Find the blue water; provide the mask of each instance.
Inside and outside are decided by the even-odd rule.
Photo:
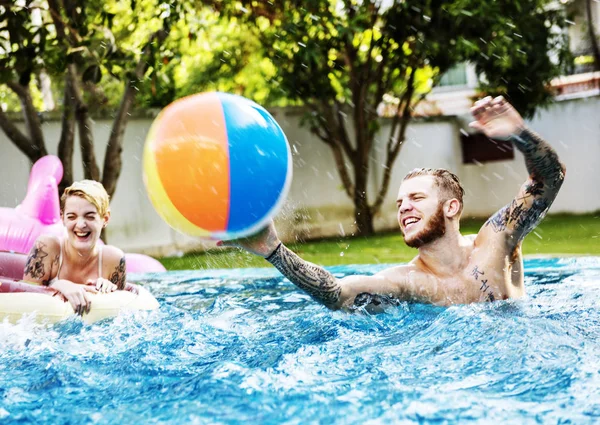
[[[600,422],[600,258],[526,260],[527,299],[447,308],[405,304],[377,316],[328,311],[302,294],[273,269],[171,272],[167,274],[136,276],[160,299],[161,310],[149,313],[128,313],[101,323],[84,326],[77,318],[48,328],[25,319],[16,325],[0,324],[0,423],[97,424],[141,423],[146,424],[305,424],[309,423],[402,424],[531,424],[592,424]],[[330,267],[336,276],[376,272],[386,266]]]

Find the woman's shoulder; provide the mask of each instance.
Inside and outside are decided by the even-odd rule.
[[[36,240],[34,245],[36,249],[45,251],[49,254],[54,254],[60,252],[61,244],[59,238],[56,236],[44,234],[39,236]]]
[[[103,273],[108,273],[108,279],[115,283],[119,289],[123,289],[125,287],[126,277],[126,268],[125,255],[122,250],[116,247],[108,245],[104,245],[102,253],[103,259]]]
[[[109,263],[113,263],[118,265],[121,261],[125,262],[125,255],[123,251],[117,247],[110,245],[104,245],[102,249],[103,261]]]

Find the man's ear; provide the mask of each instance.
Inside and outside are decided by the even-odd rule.
[[[452,198],[452,199],[447,200],[444,205],[444,209],[445,213],[448,218],[453,218],[457,216],[460,212],[460,203],[456,198]]]

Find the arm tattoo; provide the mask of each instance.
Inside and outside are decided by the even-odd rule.
[[[111,274],[110,279],[111,282],[116,285],[118,290],[124,290],[126,283],[126,266],[125,257],[122,257],[118,265],[115,269],[115,271]]]
[[[486,226],[491,226],[494,232],[498,233],[510,228],[516,232],[517,240],[522,240],[544,217],[556,196],[564,179],[564,168],[553,148],[535,133],[529,130],[523,130],[520,134],[512,137],[511,139],[515,146],[524,154],[528,171],[530,175],[530,180],[524,187],[518,197],[495,214],[486,222]]]
[[[524,154],[528,171],[530,174],[534,183],[543,184],[539,189],[545,185],[550,189],[560,185],[564,178],[564,171],[557,154],[552,147],[533,131],[527,129],[522,131],[519,135],[513,136],[511,139],[514,145]]]
[[[373,294],[364,292],[357,295],[354,300],[353,307],[356,308],[364,308],[368,310],[376,308],[384,308],[392,306],[400,306],[400,300],[391,296],[387,295],[377,294]]]
[[[27,260],[24,271],[24,276],[30,276],[35,279],[40,279],[44,277],[46,273],[44,265],[44,260],[49,254],[45,251],[46,247],[42,242],[36,242],[34,247]],[[48,285],[50,280],[46,279],[41,282],[45,285]]]
[[[295,285],[329,308],[332,308],[339,300],[341,291],[341,287],[334,276],[323,268],[302,259],[282,244],[266,259]]]

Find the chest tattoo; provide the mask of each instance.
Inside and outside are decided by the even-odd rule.
[[[485,278],[485,272],[479,269],[476,265],[475,268],[471,271],[471,275],[474,279],[476,281],[480,284],[479,290],[484,294],[486,301],[492,302],[496,300],[496,297],[488,284],[489,279]]]

